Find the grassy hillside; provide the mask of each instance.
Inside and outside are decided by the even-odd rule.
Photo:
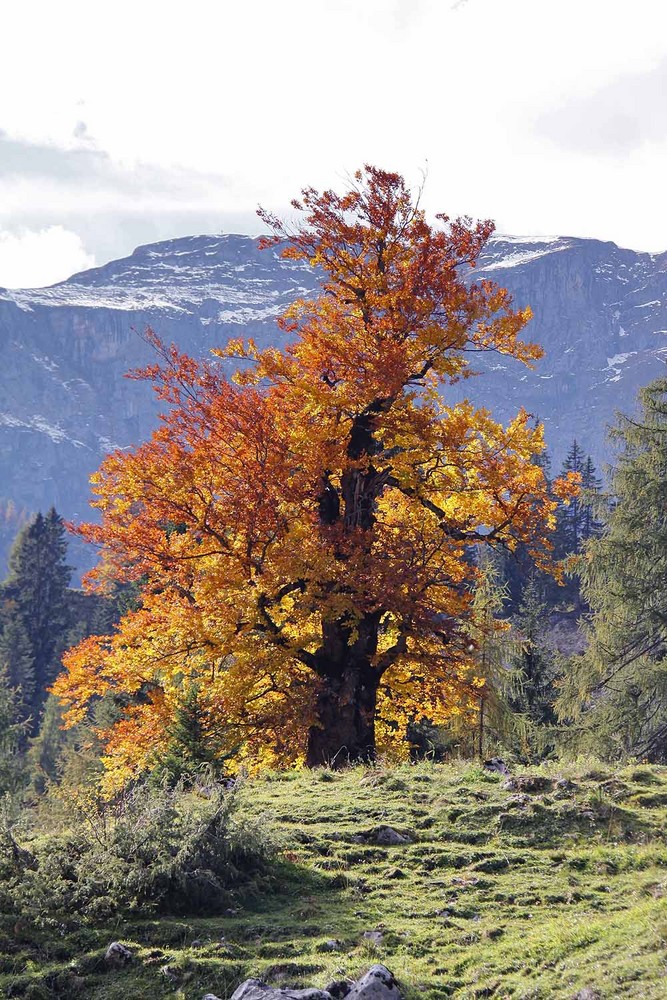
[[[110,921],[103,927],[1,923],[0,995],[29,997],[80,996],[94,1000],[161,998],[199,1000],[208,990],[226,999],[242,979],[255,974],[275,984],[324,986],[333,979],[356,976],[376,960],[385,963],[401,981],[407,998],[570,998],[587,986],[601,997],[664,998],[667,969],[667,769],[640,765],[617,770],[589,765],[516,772],[510,781],[470,765],[425,765],[270,775],[247,783],[241,793],[246,806],[279,838],[280,851],[271,876],[218,918],[172,917],[132,922]],[[108,970],[102,956],[111,940],[122,940],[135,954],[127,969]],[[378,843],[387,825],[410,841],[389,847]]]

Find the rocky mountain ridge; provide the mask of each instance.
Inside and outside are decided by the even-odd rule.
[[[275,250],[258,251],[257,240],[240,235],[185,237],[137,248],[129,257],[81,273],[46,289],[0,290],[0,340],[4,365],[0,374],[0,496],[25,509],[45,509],[53,503],[69,519],[89,517],[87,480],[107,451],[143,440],[156,422],[156,405],[148,385],[122,378],[125,372],[150,360],[150,350],[140,335],[148,325],[188,353],[201,356],[231,336],[253,336],[261,346],[281,339],[274,319],[292,299],[315,292],[318,278],[304,263],[282,260]],[[525,335],[545,348],[546,356],[532,371],[502,356],[486,355],[475,366],[484,374],[455,388],[506,420],[522,404],[545,422],[549,445],[558,463],[575,435],[599,463],[609,454],[604,431],[617,409],[631,411],[637,389],[663,370],[667,345],[667,254],[638,253],[594,240],[557,237],[517,237],[497,235],[490,240],[474,276],[491,278],[510,289],[518,306],[530,304],[535,315]]]

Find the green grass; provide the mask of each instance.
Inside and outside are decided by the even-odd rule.
[[[238,900],[235,913],[217,918],[162,918],[96,927],[16,925],[0,918],[0,994],[37,998],[81,996],[93,1000],[132,1000],[145,997],[199,1000],[207,990],[225,999],[248,976],[258,976],[276,985],[324,985],[333,979],[357,976],[376,960],[387,964],[401,982],[407,998],[570,998],[587,985],[604,998],[663,998],[667,973],[667,769],[644,765],[617,769],[586,765],[517,772],[516,788],[506,788],[504,779],[471,765],[419,765],[394,768],[273,774],[248,782],[241,795],[279,838],[281,850],[273,872],[273,887]],[[106,971],[102,958],[107,944],[116,938],[134,950],[133,964],[123,971]],[[387,824],[410,837],[410,844],[384,848],[373,842],[373,830]],[[543,776],[544,782],[520,781],[528,773]]]

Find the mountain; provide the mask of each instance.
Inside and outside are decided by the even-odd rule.
[[[107,451],[143,440],[155,424],[157,408],[148,385],[123,378],[124,373],[151,360],[151,350],[140,336],[147,326],[188,353],[201,356],[231,336],[253,336],[260,346],[282,339],[274,319],[293,298],[314,292],[318,277],[302,262],[283,261],[275,250],[258,251],[256,240],[241,235],[189,237],[140,247],[129,257],[83,272],[47,289],[0,290],[0,499],[12,500],[18,509],[39,510],[54,504],[69,519],[89,518],[87,480]],[[662,371],[667,344],[667,254],[638,253],[593,239],[493,236],[474,275],[491,278],[511,290],[519,307],[530,303],[535,315],[525,335],[545,348],[546,356],[532,371],[497,354],[478,358],[482,376],[456,387],[506,420],[521,403],[545,422],[549,446],[558,463],[575,435],[598,462],[608,455],[604,431],[617,409],[632,410],[636,390]]]

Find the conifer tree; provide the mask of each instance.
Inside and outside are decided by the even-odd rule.
[[[590,541],[583,561],[582,588],[593,614],[587,651],[570,659],[559,704],[561,718],[578,723],[574,732],[598,750],[619,755],[630,753],[660,760],[667,758],[667,563],[667,379],[661,377],[640,392],[641,413],[635,418],[620,416],[610,435],[621,449],[611,478],[612,494],[601,497],[598,508],[606,521],[601,536]]]
[[[517,693],[521,680],[520,672],[513,665],[517,650],[516,639],[508,619],[503,617],[508,599],[508,587],[503,581],[500,560],[495,556],[485,554],[479,561],[480,574],[473,601],[473,613],[468,630],[474,652],[474,669],[471,673],[471,703],[467,715],[473,717],[472,721],[463,714],[459,718],[459,725],[475,730],[475,752],[480,757],[498,744],[512,745],[523,736],[524,726],[512,707],[512,702]]]
[[[28,718],[35,694],[34,660],[32,647],[25,626],[19,617],[15,616],[6,621],[0,637],[0,670],[5,676],[10,687],[16,691],[16,704],[22,719]]]
[[[595,496],[601,488],[601,483],[590,455],[586,455],[575,437],[562,466],[562,474],[575,473],[581,478],[581,493],[559,507],[557,518],[557,547],[560,557],[581,553],[587,541],[599,531],[600,523],[596,520],[593,510]]]
[[[25,726],[20,717],[20,708],[15,690],[10,686],[6,672],[0,668],[0,795],[16,793],[22,786],[24,778],[24,765],[21,749],[24,738]]]
[[[584,543],[590,539],[599,535],[602,529],[602,523],[596,515],[595,506],[595,501],[602,488],[602,480],[598,477],[596,469],[590,456],[587,456],[582,472],[582,487],[581,498],[583,506],[581,530]]]
[[[63,520],[52,507],[46,515],[39,514],[19,532],[10,556],[8,577],[2,587],[2,611],[3,635],[13,634],[22,649],[22,670],[27,670],[28,652],[32,660],[31,697],[26,703],[32,717],[31,730],[35,731],[39,715],[48,687],[54,680],[59,668],[59,658],[65,646],[65,638],[69,625],[68,597],[67,590],[72,570],[65,563],[67,546]]]
[[[38,733],[30,742],[27,759],[32,787],[39,794],[43,794],[49,781],[57,779],[63,749],[75,741],[72,733],[63,729],[62,709],[57,698],[50,694],[46,699]]]
[[[514,664],[521,672],[520,690],[512,702],[513,708],[525,713],[535,725],[552,724],[555,720],[553,705],[554,698],[552,657],[545,641],[549,620],[549,606],[537,574],[532,574],[525,586],[514,624],[519,642],[518,654],[514,658]]]
[[[218,717],[199,684],[195,683],[186,687],[179,701],[168,733],[170,742],[165,756],[157,772],[168,773],[175,779],[191,776],[203,767],[219,773],[224,769],[225,763],[239,748],[225,749],[227,734],[226,720]]]

